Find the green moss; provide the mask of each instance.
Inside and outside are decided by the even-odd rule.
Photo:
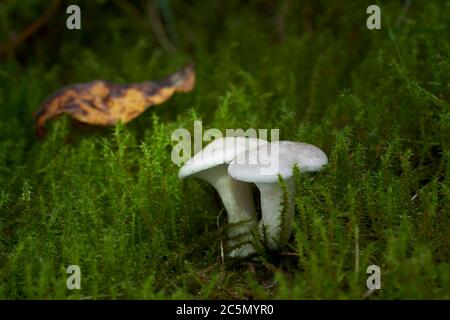
[[[323,1],[305,1],[293,4],[280,27],[273,18],[280,8],[269,1],[250,1],[242,6],[239,1],[194,1],[190,6],[173,1],[172,37],[176,37],[179,51],[171,56],[161,49],[151,32],[110,1],[80,1],[84,18],[82,32],[64,30],[64,16],[53,18],[43,32],[0,61],[0,298],[86,299],[145,298],[286,298],[291,299],[362,298],[366,291],[366,268],[373,263],[382,269],[382,289],[369,298],[450,298],[450,85],[447,77],[450,71],[450,4],[442,2],[414,2],[406,13],[399,3],[382,4],[382,30],[372,31],[365,29],[365,4],[349,1],[331,5]],[[193,132],[193,120],[202,120],[204,128],[280,128],[280,139],[305,141],[321,147],[331,159],[326,169],[315,175],[296,175],[296,210],[293,236],[283,255],[263,254],[258,262],[242,263],[221,259],[220,245],[225,236],[225,215],[212,187],[196,179],[178,180],[178,167],[171,162],[171,131],[182,126]],[[44,98],[63,85],[95,79],[129,82],[160,78],[192,59],[197,63],[197,85],[193,93],[176,95],[165,104],[151,108],[130,124],[106,128],[91,128],[73,123],[67,116],[51,122],[47,138],[39,143],[34,136],[32,113]],[[13,1],[0,5],[0,35],[11,29],[21,30],[44,9],[47,2],[18,5]],[[72,263],[82,267],[82,290],[69,291],[66,287],[66,267]]]

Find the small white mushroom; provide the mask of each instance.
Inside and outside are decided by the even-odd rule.
[[[251,231],[257,226],[256,213],[252,195],[252,184],[235,180],[230,177],[227,170],[228,164],[237,156],[247,150],[252,150],[263,144],[267,144],[267,141],[255,138],[237,137],[225,137],[216,139],[191,158],[179,171],[179,177],[181,179],[192,176],[205,180],[216,189],[228,214],[228,223],[230,224],[228,234],[228,246],[232,250],[228,253],[232,257],[245,257],[256,251],[251,243]]]
[[[328,161],[327,157],[322,150],[312,145],[304,143],[287,141],[280,141],[264,145],[256,149],[246,151],[245,156],[245,161],[232,161],[228,169],[230,176],[239,181],[255,183],[260,192],[261,199],[262,219],[259,226],[260,235],[265,238],[266,243],[269,248],[275,250],[281,249],[286,243],[290,237],[294,212],[294,203],[293,199],[295,188],[293,180],[293,167],[297,165],[302,173],[316,171],[320,170]],[[285,183],[288,195],[284,215],[282,215],[283,205],[283,191],[278,180],[280,175]]]

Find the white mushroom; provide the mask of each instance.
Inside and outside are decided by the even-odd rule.
[[[302,173],[316,171],[320,170],[328,161],[327,157],[323,151],[312,145],[298,142],[280,141],[268,144],[252,150],[248,150],[245,154],[245,161],[232,161],[229,167],[228,171],[231,177],[239,181],[255,183],[260,192],[261,199],[262,219],[259,226],[260,234],[265,240],[268,247],[274,250],[281,249],[290,237],[294,212],[294,203],[293,198],[295,189],[293,179],[293,167],[297,165]],[[284,215],[282,215],[283,205],[283,191],[278,180],[280,175],[284,179],[288,195]]]
[[[252,184],[235,180],[230,177],[227,170],[228,164],[238,155],[248,150],[252,150],[263,144],[267,144],[267,141],[255,138],[237,137],[225,137],[216,139],[191,158],[179,171],[179,177],[181,179],[192,176],[203,179],[213,186],[217,191],[228,214],[228,223],[230,224],[228,234],[228,246],[232,250],[228,253],[232,257],[244,257],[256,251],[251,243],[251,231],[257,226],[256,213],[252,195]]]

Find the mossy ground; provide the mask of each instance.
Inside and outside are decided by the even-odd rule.
[[[282,2],[250,1],[244,5],[237,1],[172,1],[172,38],[179,49],[176,54],[165,54],[144,22],[129,17],[123,1],[79,1],[83,13],[82,31],[65,30],[65,10],[61,9],[44,30],[0,61],[0,299],[97,299],[214,298],[361,299],[366,292],[366,268],[374,263],[382,268],[382,289],[371,295],[370,299],[450,298],[450,3],[445,1],[414,1],[408,8],[399,1],[382,1],[382,30],[367,30],[365,10],[371,1],[293,1],[283,15]],[[317,175],[297,176],[295,231],[283,254],[262,254],[259,262],[236,262],[221,258],[220,243],[224,236],[225,215],[213,189],[197,179],[178,180],[178,167],[171,162],[172,130],[181,127],[193,130],[193,120],[202,120],[204,128],[280,128],[280,138],[314,143],[329,155],[329,166]],[[51,122],[48,136],[39,143],[34,136],[32,113],[48,95],[64,85],[100,78],[123,83],[160,78],[192,60],[196,61],[197,83],[194,93],[177,95],[167,103],[153,107],[131,123],[110,128],[92,128],[75,124],[66,116]],[[6,30],[24,27],[44,10],[46,2],[7,1],[0,5],[0,42],[6,39]],[[66,268],[72,264],[82,267],[82,290],[68,290]]]

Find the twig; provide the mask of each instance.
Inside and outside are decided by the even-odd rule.
[[[177,46],[179,42],[178,34],[177,34],[175,26],[175,21],[173,13],[171,8],[170,1],[171,0],[156,0],[158,9],[163,21],[164,21],[165,29],[167,32],[169,38],[174,45]]]
[[[13,38],[10,42],[0,45],[0,54],[6,52],[10,52],[14,50],[18,46],[24,42],[34,34],[46,24],[50,19],[56,11],[60,4],[62,0],[53,0],[42,15],[25,29],[21,32],[20,32],[18,36]]]
[[[282,3],[281,7],[275,17],[274,21],[276,33],[280,41],[284,40],[286,27],[286,21],[285,21],[290,9],[292,2],[291,0],[286,0]]]
[[[223,240],[220,241],[221,256],[222,264],[224,264],[224,251]],[[220,229],[220,221],[219,223],[221,215],[224,209],[222,208],[219,213],[217,217],[217,220],[216,220],[219,231]]]
[[[156,7],[153,4],[152,0],[148,0],[147,10],[150,24],[157,39],[162,48],[167,52],[173,55],[176,51],[176,47],[172,44],[168,38],[159,15],[158,15]]]
[[[137,10],[134,6],[126,1],[122,0],[114,0],[114,3],[119,7],[127,14],[131,17],[135,19],[135,22],[139,24],[143,27],[150,31],[151,31],[151,27],[148,24],[141,12]]]
[[[147,4],[147,10],[149,17],[148,22],[146,17],[131,4],[126,1],[122,0],[114,0],[114,3],[122,9],[126,13],[130,16],[134,18],[141,26],[154,34],[157,40],[160,45],[167,53],[171,54],[175,53],[176,49],[174,45],[169,41],[167,37],[156,9],[155,9],[150,0]],[[146,6],[145,1],[141,1],[141,5],[144,7]]]
[[[286,256],[298,256],[298,253],[296,252],[282,252],[281,255]]]

